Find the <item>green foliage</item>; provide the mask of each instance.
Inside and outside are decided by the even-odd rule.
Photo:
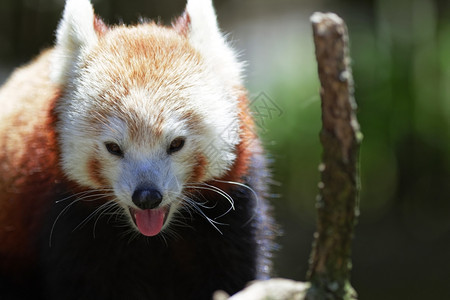
[[[361,17],[350,14],[347,20],[350,35],[356,98],[359,107],[358,117],[365,137],[361,150],[362,210],[368,219],[376,219],[397,203],[410,202],[409,195],[416,194],[426,197],[430,187],[423,184],[416,185],[425,173],[431,177],[426,181],[441,182],[438,177],[449,177],[450,170],[450,23],[439,19],[433,1],[416,1],[412,7],[403,7],[399,4],[378,1],[375,7],[375,22],[361,21]],[[274,168],[275,178],[283,184],[280,190],[289,206],[308,214],[312,213],[311,201],[317,193],[318,174],[317,169],[321,152],[318,140],[320,125],[320,108],[318,84],[311,43],[303,40],[297,44],[292,44],[282,53],[273,56],[284,61],[267,62],[272,73],[277,75],[265,91],[284,109],[282,117],[269,120],[267,133],[262,135],[276,161]],[[441,192],[434,192],[436,204],[446,205],[450,189],[441,187]],[[437,173],[434,164],[427,164],[431,159],[442,165]],[[409,183],[407,188],[415,191],[406,193],[403,181]],[[415,170],[414,165],[421,165],[424,170]]]
[[[346,21],[349,31],[356,100],[358,104],[358,117],[364,136],[360,154],[361,186],[361,215],[357,230],[353,255],[354,269],[351,282],[363,299],[415,299],[450,296],[445,285],[448,280],[444,270],[449,268],[447,255],[449,247],[450,221],[450,68],[450,23],[448,2],[420,0],[413,1],[405,0],[398,1],[379,0],[358,6],[355,0],[351,8],[336,6],[338,10],[326,8],[321,11],[334,10]],[[252,76],[251,91],[257,91],[262,87],[283,109],[283,116],[270,120],[263,138],[276,162],[273,167],[275,178],[281,184],[274,189],[282,198],[275,201],[280,222],[285,225],[286,237],[281,241],[286,250],[280,254],[278,268],[285,274],[304,280],[305,267],[293,267],[294,263],[301,264],[303,258],[286,258],[287,253],[293,256],[301,254],[300,248],[307,244],[300,241],[292,247],[289,239],[306,239],[305,227],[314,228],[315,209],[314,204],[318,191],[319,173],[317,169],[322,151],[319,144],[320,118],[319,86],[310,33],[299,30],[295,43],[286,43],[282,51],[274,52],[264,61],[274,78],[268,83],[259,81]],[[373,282],[384,286],[379,292]],[[391,276],[386,276],[387,269],[393,272]],[[299,221],[293,223],[293,214]],[[398,268],[391,268],[400,262]]]

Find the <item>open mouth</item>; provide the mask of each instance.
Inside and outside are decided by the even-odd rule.
[[[135,209],[131,207],[129,209],[133,221],[140,232],[142,234],[146,236],[154,236],[160,233],[167,219],[170,209],[170,205],[168,205],[163,207],[155,209],[147,209],[145,210]]]

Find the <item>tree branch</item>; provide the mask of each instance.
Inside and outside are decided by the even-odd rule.
[[[347,28],[343,20],[334,14],[315,13],[311,18],[318,65],[319,78],[321,83],[322,115],[323,126],[320,134],[320,138],[323,148],[322,162],[319,168],[321,172],[320,192],[317,199],[318,221],[308,275],[311,285],[306,299],[347,299],[356,298],[350,283],[351,259],[351,244],[356,220],[359,213],[359,182],[358,161],[359,147],[362,137],[355,114],[356,106],[353,95],[353,82],[349,56]]]
[[[318,216],[318,225],[310,261],[308,276],[310,283],[295,282],[285,279],[273,279],[266,281],[257,281],[242,291],[231,297],[220,291],[214,295],[214,300],[265,300],[269,299],[286,300],[315,300],[356,299],[356,294],[350,284],[351,258],[351,245],[354,229],[359,211],[359,182],[358,161],[359,147],[362,137],[355,114],[356,106],[353,96],[353,82],[348,51],[348,39],[346,26],[342,19],[334,14],[315,13],[311,18],[313,29],[321,88],[323,126],[320,135],[323,151],[322,163],[319,168],[321,172],[320,192],[317,200]]]

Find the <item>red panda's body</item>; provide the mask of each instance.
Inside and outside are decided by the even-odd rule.
[[[3,87],[0,93],[1,104],[0,159],[0,187],[1,191],[0,196],[0,263],[1,269],[19,273],[35,259],[37,253],[33,238],[38,235],[42,225],[43,214],[52,204],[48,197],[53,193],[55,183],[65,179],[59,166],[58,157],[58,147],[56,141],[52,109],[58,97],[58,90],[51,85],[48,78],[45,74],[49,64],[47,52],[38,61],[17,71],[7,84]]]
[[[133,27],[108,28],[93,15],[88,1],[69,0],[59,29],[57,46],[41,54],[35,61],[16,71],[0,91],[0,299],[210,299],[213,292],[220,289],[233,293],[244,287],[247,281],[268,276],[272,243],[272,222],[265,199],[268,176],[263,153],[255,136],[246,96],[239,77],[239,67],[233,68],[234,58],[219,34],[212,42],[200,34],[203,18],[215,25],[214,12],[205,12],[211,4],[200,0],[190,0],[185,15],[170,29],[147,23]],[[207,54],[216,48],[220,56]],[[219,33],[208,29],[207,35]]]

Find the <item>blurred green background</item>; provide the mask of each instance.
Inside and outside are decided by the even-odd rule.
[[[253,100],[263,95],[278,111],[264,118],[260,134],[274,162],[272,166],[275,182],[273,190],[279,197],[272,199],[277,219],[283,228],[284,234],[279,240],[281,248],[276,257],[276,275],[301,280],[305,279],[315,222],[314,206],[319,176],[317,168],[321,153],[318,135],[320,128],[320,110],[319,87],[309,17],[314,11],[334,11],[346,20],[349,29],[359,120],[365,137],[361,149],[361,172],[362,180],[361,213],[354,243],[352,281],[361,299],[450,299],[450,0],[375,0],[367,1],[345,0],[325,1],[277,0],[215,0],[220,25],[248,65],[245,80]],[[0,0],[0,82],[4,81],[13,68],[27,61],[53,42],[55,29],[63,7],[63,0]],[[167,24],[184,9],[185,2],[180,0],[157,1],[153,0],[93,0],[96,11],[108,23],[136,23],[139,17],[158,18]]]

